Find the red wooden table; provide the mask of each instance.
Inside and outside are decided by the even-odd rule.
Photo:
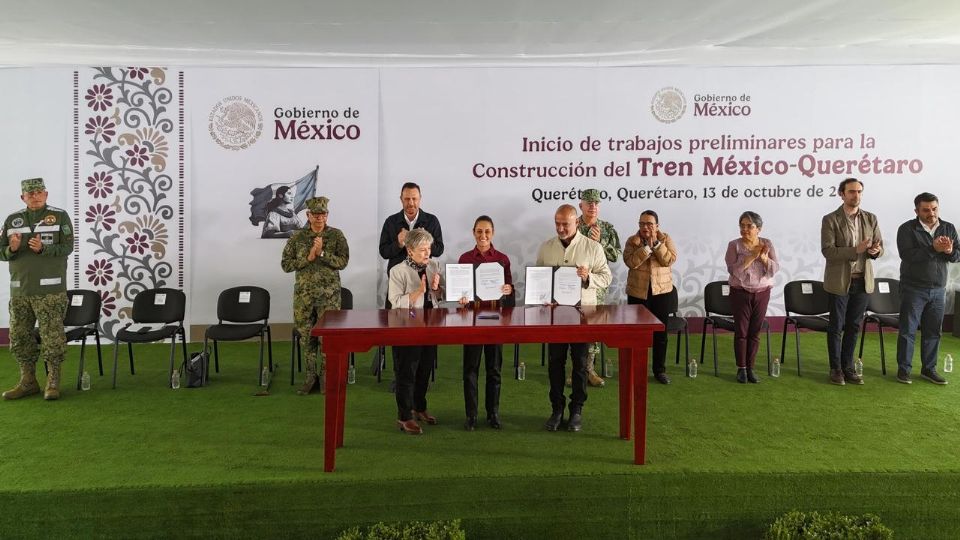
[[[629,440],[631,431],[631,411],[634,424],[635,464],[643,464],[645,459],[647,384],[647,352],[652,343],[652,332],[664,330],[662,323],[641,305],[612,305],[608,306],[533,306],[484,310],[454,308],[326,311],[310,334],[322,338],[326,361],[324,437],[324,471],[333,472],[335,465],[336,449],[343,446],[346,395],[347,359],[350,352],[363,352],[380,345],[432,345],[506,343],[602,342],[619,350],[620,380],[620,437]]]

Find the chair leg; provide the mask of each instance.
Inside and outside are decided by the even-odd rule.
[[[259,362],[258,377],[260,385],[263,386],[264,381],[262,375],[263,375],[264,359],[264,337],[261,331],[260,338],[260,347]]]
[[[770,335],[769,324],[766,329],[766,350],[768,370],[768,376],[772,375],[772,367],[771,350]]]
[[[217,340],[213,340],[213,346],[215,366],[215,372],[219,374],[219,359],[218,342]]]
[[[688,364],[690,358],[689,349],[689,335],[688,328],[686,326],[683,328],[684,344],[685,360]]]
[[[781,345],[781,356],[780,354],[781,367],[786,360],[785,354],[788,328],[789,323],[784,319],[783,328],[782,338]]]
[[[718,355],[716,333],[716,329],[715,325],[711,325],[712,340],[713,354],[713,359],[715,375],[718,377]]]
[[[114,390],[117,386],[118,357],[119,344],[116,340],[113,347],[114,351],[113,360],[112,387]]]
[[[129,361],[131,374],[134,375],[135,373],[134,367],[133,350],[132,343],[128,341],[128,359]]]
[[[274,366],[272,352],[272,337],[271,330],[269,325],[267,325],[266,328],[269,367],[270,371],[273,372],[274,370]]]
[[[101,378],[104,374],[102,358],[101,345],[99,331],[95,331],[94,333],[97,351],[98,359],[99,371]]]
[[[799,342],[799,327],[795,325],[795,340],[797,356],[797,365],[798,377],[801,376],[801,356]]]
[[[208,375],[206,366],[201,365],[202,379],[203,385],[206,385]],[[208,354],[208,339],[205,333],[202,351],[203,354]],[[207,364],[209,361],[209,356],[207,359]]]
[[[883,375],[886,375],[885,357],[884,338],[883,328],[882,324],[878,324],[878,329],[880,345],[882,372]]]
[[[701,343],[700,358],[702,363],[705,353],[706,333],[707,327],[709,323],[707,318],[704,318],[701,334]],[[716,374],[716,367],[715,369],[715,376]]]
[[[678,330],[677,335],[676,349],[675,358],[675,364],[679,364],[680,357],[681,343],[681,332],[683,331]],[[690,366],[685,362],[685,372],[687,372]],[[689,373],[686,374],[689,375]]]
[[[867,317],[864,317],[861,327],[860,334],[859,358],[862,360],[863,356],[863,352],[866,332],[867,328]]]
[[[173,375],[175,368],[174,363],[175,365],[176,341],[177,333],[175,332],[171,337],[171,348],[169,358],[168,384],[168,388],[172,388],[172,381]]]
[[[515,375],[515,379],[519,379],[519,354],[520,344],[516,342],[513,347],[513,364]]]
[[[184,366],[188,358],[189,354],[187,350],[187,342],[186,331],[184,328],[180,328],[179,331],[181,337],[182,359]]]
[[[81,386],[82,376],[84,369],[84,359],[85,361],[84,353],[86,340],[86,336],[83,336],[81,347],[80,360],[79,358],[78,367],[77,390],[81,390]]]

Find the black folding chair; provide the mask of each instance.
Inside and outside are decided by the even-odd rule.
[[[291,354],[290,365],[290,384],[295,385],[295,378],[294,367],[296,364],[297,372],[302,372],[302,359],[301,334],[295,327],[292,332]],[[346,310],[353,309],[353,297],[352,293],[349,289],[341,287],[340,293],[341,305],[341,309]],[[350,352],[349,361],[351,366],[355,366],[355,354]]]
[[[864,340],[868,322],[876,325],[880,340],[880,346],[882,374],[886,376],[884,337],[883,327],[899,330],[900,322],[900,284],[899,280],[887,278],[876,278],[874,284],[874,291],[869,295],[867,307],[868,314],[864,319],[862,324],[859,357],[863,357]]]
[[[172,376],[175,368],[174,363],[177,335],[181,336],[183,359],[185,363],[187,356],[186,338],[183,324],[186,300],[183,291],[167,288],[157,288],[141,291],[134,299],[131,318],[134,320],[116,333],[114,347],[113,388],[117,386],[118,352],[120,343],[127,342],[131,375],[135,374],[133,350],[132,344],[153,342],[171,338],[171,345],[167,383],[172,387]],[[129,330],[132,324],[145,325],[135,330]],[[161,325],[158,327],[148,326],[157,324]]]
[[[718,358],[716,334],[716,329],[720,328],[734,333],[735,328],[733,316],[733,311],[730,301],[730,289],[727,281],[716,281],[707,284],[704,293],[704,302],[706,315],[703,326],[701,340],[700,362],[703,363],[705,348],[707,327],[710,326],[712,337],[714,372],[718,377]],[[771,370],[771,352],[769,324],[765,318],[761,327],[766,333],[768,375]]]
[[[258,377],[262,386],[264,346],[265,339],[268,351],[269,372],[273,371],[271,330],[268,321],[270,310],[270,294],[266,289],[255,286],[239,286],[224,290],[219,296],[217,306],[218,323],[207,328],[204,338],[204,351],[207,351],[207,341],[213,341],[215,371],[219,374],[219,360],[218,341],[240,341],[259,336],[260,345]],[[202,377],[206,379],[206,372]]]
[[[784,291],[784,297],[786,316],[784,321],[781,354],[781,362],[786,362],[785,352],[788,327],[792,324],[794,328],[797,357],[797,366],[798,376],[801,376],[801,358],[799,342],[799,329],[802,328],[819,332],[826,332],[829,324],[828,316],[830,309],[829,297],[823,287],[823,281],[807,280],[787,282]]]

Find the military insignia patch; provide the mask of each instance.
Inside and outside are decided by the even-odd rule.
[[[56,224],[57,220],[56,216],[52,214],[45,216],[43,219],[44,224],[49,225],[51,225]]]
[[[22,218],[21,217],[17,217],[12,220],[11,225],[12,227],[17,228],[23,226],[24,222]]]
[[[62,226],[62,230],[64,234],[68,235],[72,234],[72,229],[69,223],[64,223]]]

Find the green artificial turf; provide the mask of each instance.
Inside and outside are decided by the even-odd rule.
[[[696,379],[683,378],[683,367],[668,363],[674,384],[650,386],[647,466],[632,465],[633,442],[617,439],[617,378],[602,389],[590,388],[582,433],[547,433],[541,426],[549,411],[546,368],[539,365],[539,346],[523,346],[527,381],[504,380],[501,409],[504,431],[464,432],[458,347],[441,348],[439,377],[429,394],[430,410],[441,419],[420,438],[401,434],[394,428],[395,399],[369,371],[370,353],[357,355],[358,383],[349,387],[344,447],[337,452],[337,473],[323,474],[323,397],[296,395],[289,383],[289,344],[276,343],[273,352],[279,366],[270,396],[257,396],[256,344],[224,344],[220,370],[208,388],[168,390],[165,375],[168,345],[137,346],[137,375],[130,375],[122,353],[118,390],[109,389],[112,347],[105,348],[107,374],[101,378],[87,355],[94,388],[89,392],[75,391],[77,348],[69,350],[62,400],[48,403],[36,396],[0,405],[0,537],[109,536],[330,537],[350,525],[406,519],[462,519],[469,538],[755,538],[777,514],[795,508],[877,513],[902,538],[956,537],[960,528],[960,436],[956,428],[959,379],[942,388],[917,378],[911,387],[895,382],[895,340],[888,336],[888,375],[881,376],[877,343],[872,333],[864,354],[866,385],[838,387],[828,384],[823,334],[803,335],[803,376],[798,377],[791,339],[782,376],[753,386],[735,383],[729,334],[720,336],[721,374],[714,378],[709,358]],[[9,388],[18,376],[5,348],[0,353],[0,387]],[[960,351],[960,340],[945,336],[941,354]],[[699,352],[699,335],[690,344]]]

